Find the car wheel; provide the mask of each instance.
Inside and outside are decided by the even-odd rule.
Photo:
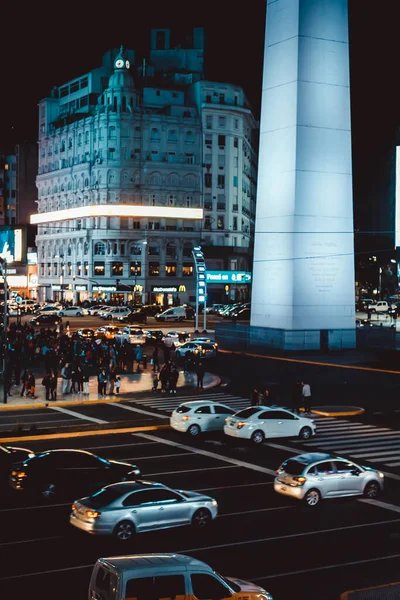
[[[372,481],[367,484],[364,489],[364,496],[367,498],[372,499],[376,498],[379,494],[381,490],[379,484],[376,482]]]
[[[307,440],[311,437],[312,433],[312,432],[311,428],[306,426],[307,427],[303,427],[300,431],[299,436],[302,440]]]
[[[122,521],[117,524],[114,530],[114,535],[121,541],[126,541],[132,538],[135,533],[135,527],[133,523],[129,521]]]
[[[251,441],[256,444],[261,444],[264,442],[265,438],[265,437],[264,433],[260,430],[256,430],[252,435],[251,437]]]
[[[64,315],[63,311],[62,313],[61,311],[59,314],[60,317],[63,317]]]
[[[319,502],[321,498],[320,492],[316,489],[312,489],[308,491],[304,497],[304,501],[308,506],[312,507],[316,506]]]
[[[178,322],[183,322],[184,321],[184,317],[179,317]]]
[[[77,312],[75,316],[78,317],[82,316],[82,314],[83,313]]]
[[[211,516],[210,511],[204,508],[201,508],[195,512],[192,518],[192,525],[199,529],[205,527],[210,523],[211,519]]]
[[[112,318],[112,316],[110,315],[106,317],[108,319],[106,320],[111,320]]]
[[[48,483],[44,485],[43,486],[40,493],[43,499],[47,501],[51,501],[52,500],[56,497],[57,493],[55,484],[49,483]]]
[[[187,431],[189,435],[193,436],[194,437],[199,435],[201,431],[200,426],[196,424],[194,424],[190,426]]]
[[[376,309],[371,309],[371,313],[374,314],[376,314]]]

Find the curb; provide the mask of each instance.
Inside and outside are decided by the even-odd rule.
[[[13,411],[37,409],[52,407],[69,407],[107,404],[112,401],[113,403],[130,402],[134,400],[135,396],[133,395],[130,397],[112,397],[105,399],[97,399],[54,401],[47,401],[36,403],[13,405],[6,404],[4,405],[0,405],[0,412],[5,411]],[[221,379],[219,376],[212,374],[216,381],[214,383],[204,387],[205,390],[212,389],[221,385]],[[194,387],[184,386],[177,389],[185,390],[198,389]],[[147,392],[138,392],[142,394]],[[148,393],[152,393],[150,389]]]
[[[335,417],[354,416],[361,415],[365,413],[365,409],[360,407],[356,410],[351,411],[329,412],[321,410],[317,410],[313,409],[312,408],[311,413],[321,416],[328,417]]]
[[[171,425],[159,425],[157,426],[144,426],[140,427],[104,429],[100,430],[81,431],[66,433],[35,435],[18,437],[0,438],[0,443],[2,443],[32,441],[38,441],[58,439],[67,439],[85,437],[91,437],[101,435],[106,435],[128,433],[134,433],[152,431],[156,431],[164,429],[169,429]]]

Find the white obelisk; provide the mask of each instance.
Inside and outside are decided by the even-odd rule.
[[[319,348],[322,332],[326,343],[332,347],[353,347],[355,343],[355,301],[350,97],[349,70],[348,13],[347,0],[267,0],[267,9],[261,118],[251,322],[252,337],[267,344],[274,338],[274,345],[294,349]],[[268,330],[280,330],[280,344],[276,343],[277,332]]]

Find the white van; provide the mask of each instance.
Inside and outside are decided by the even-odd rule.
[[[166,321],[181,321],[185,320],[186,316],[186,311],[185,307],[172,307],[159,314],[156,314],[155,317],[156,320],[161,322]]]
[[[132,555],[108,558],[100,558],[95,565],[91,577],[88,596],[89,600],[123,600],[127,599],[148,600],[194,600],[201,598],[237,599],[242,598],[249,600],[272,600],[271,596],[263,588],[239,579],[221,576],[205,563],[189,556],[178,554],[161,554]]]

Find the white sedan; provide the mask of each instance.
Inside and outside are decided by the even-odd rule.
[[[39,308],[37,311],[38,315],[39,314],[58,315],[58,312],[63,308],[62,305],[58,304],[53,304],[55,305],[48,304],[50,305],[45,305]]]
[[[58,311],[57,315],[61,317],[69,317],[74,316],[79,317],[88,315],[88,310],[78,306],[67,306]]]
[[[266,439],[281,437],[299,437],[304,440],[308,440],[316,431],[316,427],[315,423],[312,419],[298,416],[297,414],[287,409],[278,407],[258,406],[243,409],[225,420],[224,431],[225,434],[236,438],[249,439],[256,444],[261,444]]]
[[[193,436],[198,436],[201,432],[212,431],[222,431],[224,427],[226,417],[234,415],[235,411],[229,407],[225,405],[211,401],[194,401],[186,402],[182,404],[174,410],[170,418],[170,427],[181,432],[186,432]]]
[[[181,346],[190,339],[190,334],[186,332],[182,331],[169,331],[162,339],[163,343],[168,347],[172,348],[176,348]]]
[[[215,346],[213,342],[200,342],[197,340],[184,343],[177,349],[175,354],[176,358],[184,356],[189,352],[193,354],[202,358],[215,358],[217,354],[216,344]]]

